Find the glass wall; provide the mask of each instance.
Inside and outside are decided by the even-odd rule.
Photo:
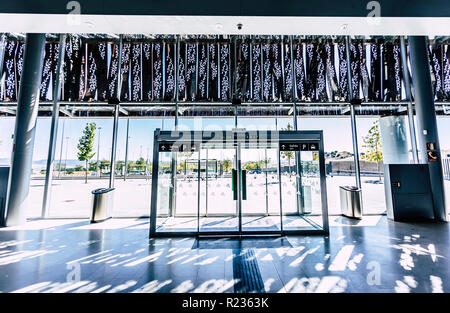
[[[42,211],[43,195],[45,183],[46,167],[48,152],[50,128],[51,126],[51,118],[37,118],[35,140],[34,146],[32,168],[32,175],[30,185],[27,209],[27,217],[30,218],[41,217]]]
[[[13,144],[13,138],[15,123],[15,117],[2,117],[0,124],[0,166],[10,166],[11,159],[11,155]]]
[[[360,167],[363,202],[363,214],[380,214],[385,213],[386,209],[383,170],[383,161],[378,162],[379,159],[375,156],[375,151],[378,151],[378,147],[370,143],[374,139],[380,138],[379,117],[375,117],[357,116],[356,124],[357,126],[358,144],[360,156]]]
[[[51,198],[50,217],[75,217],[88,218],[90,214],[92,190],[109,186],[110,164],[113,119],[109,118],[80,118],[74,119],[60,118],[55,156],[55,167]],[[116,165],[115,198],[113,217],[136,217],[149,215],[151,191],[151,166],[154,129],[159,128],[166,130],[174,129],[174,118],[133,118],[129,120],[128,145],[128,154],[125,158],[126,148],[127,118],[120,118],[119,127]],[[340,215],[339,186],[355,185],[352,138],[349,116],[341,117],[298,116],[298,130],[323,130],[325,149],[329,214]],[[375,162],[364,157],[370,148],[365,141],[372,128],[377,126],[378,117],[370,116],[357,116],[357,124],[364,214],[380,214],[385,212],[383,168],[382,163]],[[30,185],[30,203],[28,209],[27,217],[39,217],[41,213],[42,199],[45,180],[45,173],[51,118],[39,118],[37,122],[36,139],[34,147],[32,179]],[[205,215],[217,213],[221,215],[221,210],[208,199],[220,195],[220,180],[229,174],[221,168],[221,160],[228,162],[229,157],[218,150],[202,150],[200,166],[201,180],[201,213]],[[249,187],[256,186],[259,178],[267,179],[266,202],[265,208],[269,214],[276,214],[279,210],[279,198],[271,196],[271,188],[276,188],[278,179],[276,170],[271,171],[279,161],[269,156],[265,156],[263,150],[247,154],[252,160],[243,160],[243,166],[248,168]],[[296,192],[288,187],[295,186],[297,159],[280,154],[281,182],[285,191],[286,200],[283,204],[283,211],[287,213],[296,211]],[[234,128],[234,118],[189,118],[181,116],[179,120],[179,130],[230,130]],[[238,117],[238,127],[250,130],[262,129],[273,130],[290,129],[293,125],[292,118],[272,117]],[[450,200],[450,143],[445,136],[450,130],[450,117],[438,116],[438,125],[445,182],[446,197]],[[15,118],[2,118],[0,137],[0,165],[9,165],[13,140]],[[192,156],[179,155],[176,160],[177,175],[177,197],[182,193],[190,193],[185,188],[189,187],[189,173],[199,169],[192,169]],[[93,151],[86,170],[86,162],[79,159],[77,146],[85,128],[90,123],[95,123]],[[316,195],[311,190],[304,188],[303,193],[305,197],[303,205],[306,211]],[[250,168],[255,164],[261,164],[265,169],[262,177],[257,170]],[[249,189],[249,198],[259,196],[258,192]],[[411,153],[408,124],[406,122],[407,141]],[[182,214],[180,208],[176,208],[174,214]],[[125,161],[127,161],[127,174],[125,178]],[[129,194],[139,194],[131,198]],[[302,164],[305,160],[300,157]]]
[[[445,194],[446,200],[447,211],[450,215],[450,139],[448,135],[450,132],[450,117],[444,116],[439,116],[437,119],[438,130],[439,134],[439,139],[441,152],[441,156],[443,165],[444,179]]]
[[[51,119],[47,118],[37,118],[36,130],[32,166],[32,172],[27,209],[27,217],[29,218],[40,217],[42,204],[45,179],[45,173],[48,149],[48,136],[50,128]],[[11,166],[11,159],[13,143],[13,137],[15,125],[15,117],[8,117],[6,118],[2,118],[0,124],[0,166]]]
[[[153,156],[153,142],[154,132],[156,128],[162,128],[162,119],[134,119],[120,118],[119,123],[116,164],[115,192],[114,193],[115,201],[112,213],[114,217],[132,217],[149,216],[150,212],[151,184],[151,164]],[[170,120],[165,120],[165,126],[170,127]],[[127,127],[128,129],[128,143],[127,140]]]
[[[323,130],[323,136],[325,155],[327,189],[328,211],[329,215],[337,215],[341,214],[340,205],[340,201],[339,186],[352,186],[356,185],[353,152],[351,126],[349,116],[339,117],[298,116],[298,130]],[[364,209],[366,213],[370,210],[370,205],[364,205]]]
[[[91,191],[95,189],[109,187],[109,178],[111,149],[113,125],[113,118],[107,118],[85,119],[87,118],[71,119],[62,118],[59,123],[54,166],[53,180],[51,192],[51,204],[48,212],[50,217],[70,217],[89,218],[91,213]],[[80,139],[88,129],[94,137],[93,149],[90,153],[87,161],[80,157],[80,154],[84,149],[78,146]]]

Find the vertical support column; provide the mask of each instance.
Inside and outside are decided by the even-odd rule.
[[[417,142],[415,128],[414,114],[414,110],[412,102],[411,85],[409,70],[408,65],[406,45],[404,36],[401,36],[400,39],[401,57],[403,73],[403,77],[405,89],[406,98],[408,102],[408,115],[409,129],[411,145],[413,160],[415,164],[419,164],[419,159],[417,146]]]
[[[421,154],[422,162],[428,163],[429,167],[435,214],[435,218],[440,221],[447,221],[447,212],[445,204],[445,199],[443,175],[440,148],[437,127],[436,115],[434,103],[434,97],[431,80],[431,75],[429,65],[428,45],[426,36],[409,36],[410,58],[416,108],[419,139],[419,149]]]
[[[200,152],[200,148],[198,152],[197,169],[197,180],[198,178],[197,185],[197,234],[199,234],[200,230],[200,215],[201,199],[201,195],[200,191],[201,187],[201,165]]]
[[[61,166],[62,162],[63,144],[64,139],[65,125],[65,119],[63,119],[63,124],[62,128],[61,141],[60,154],[59,158],[58,173],[58,179],[60,179],[61,175]]]
[[[171,175],[171,186],[169,189],[169,216],[175,215],[176,211],[176,187],[177,183],[176,179],[177,179],[176,175],[177,167],[177,152],[172,152]],[[179,77],[179,69],[180,47],[180,38],[178,34],[176,41],[176,48],[175,55],[176,59],[175,64],[175,72],[176,70],[175,79],[175,93],[176,91],[175,100],[176,98],[175,105],[175,131],[177,131],[179,122],[178,120],[179,116],[179,111],[178,107],[179,103],[178,85]]]
[[[0,37],[0,77],[3,72],[3,68],[4,58],[7,41],[7,39],[6,34],[1,34]]]
[[[45,43],[45,34],[38,33],[34,34],[27,34],[23,64],[23,69],[20,84],[17,109],[12,157],[12,165],[9,178],[5,225],[10,226],[19,225],[25,223],[26,219],[26,202],[29,192],[29,186],[31,177],[33,152],[39,101],[39,93],[41,81]]]
[[[101,135],[101,131],[102,127],[98,127],[97,129],[98,131],[97,148],[97,152],[96,169],[96,173],[99,174],[99,178],[101,177],[101,168],[99,173],[99,159],[100,149]]]
[[[292,92],[293,112],[293,122],[294,130],[296,131],[298,130],[297,119],[297,115],[296,96],[296,82],[295,75],[294,56],[294,52],[293,39],[291,35],[290,37],[290,41],[291,59],[292,79]]]
[[[209,165],[209,160],[208,149],[206,149],[206,169],[205,174],[206,172],[205,181],[205,190],[206,188],[205,197],[205,214],[207,217],[208,213],[208,187],[209,181],[208,183]],[[199,158],[200,156],[200,150],[199,153]],[[217,174],[217,171],[216,172]],[[199,193],[200,195],[200,192]]]
[[[125,181],[126,181],[128,170],[128,155],[129,137],[129,117],[127,120],[126,143],[125,156],[124,180]]]
[[[48,212],[50,208],[51,193],[54,167],[54,161],[57,137],[59,120],[59,112],[60,106],[59,102],[61,97],[61,84],[64,74],[63,69],[65,53],[65,48],[66,34],[60,35],[59,52],[59,56],[57,64],[57,68],[53,92],[53,101],[52,118],[50,132],[49,144],[47,160],[45,182],[42,207],[41,217],[45,219],[48,215]]]
[[[297,212],[300,214],[304,214],[303,201],[304,194],[303,196],[301,165],[301,156],[299,151],[295,151],[296,169],[296,186],[297,198],[296,196],[297,202]],[[294,131],[298,130],[297,116],[296,95],[296,85],[294,59],[294,49],[292,36],[290,36],[291,63],[292,73],[292,91],[293,113],[293,117]]]
[[[109,100],[109,104],[114,104],[114,117],[113,128],[112,145],[110,167],[110,171],[109,188],[114,188],[115,172],[116,159],[117,139],[118,128],[120,103],[120,99],[122,83],[122,55],[123,39],[123,35],[120,35],[119,44],[119,52],[118,69],[118,73],[116,95],[116,99]]]
[[[238,110],[237,105],[241,103],[241,101],[237,101],[238,96],[237,85],[238,76],[237,75],[237,40],[235,35],[234,40],[234,82],[233,86],[234,90],[234,101],[232,101],[234,106],[234,127],[237,128],[238,126]],[[231,48],[230,50],[230,55],[231,53]]]
[[[152,237],[155,235],[156,231],[157,205],[158,203],[157,195],[158,197],[158,182],[159,160],[159,143],[158,141],[160,133],[160,129],[156,129],[154,133],[153,150],[152,176],[151,202],[150,213],[150,232],[149,236]]]
[[[119,116],[119,112],[120,104],[116,102],[112,103],[110,103],[115,105],[114,112],[113,132],[112,141],[111,159],[110,164],[110,171],[109,188],[114,188],[115,174],[116,159],[117,141],[118,128]]]
[[[179,79],[179,68],[180,48],[180,39],[178,34],[176,41],[176,49],[175,58],[176,56],[175,69],[176,72],[175,77],[175,100],[176,98],[175,105],[175,130],[179,129],[178,128],[178,117],[179,111],[178,113],[179,93],[179,87],[178,83]]]
[[[355,171],[356,187],[361,188],[360,170],[359,163],[359,154],[357,132],[356,121],[356,117],[354,105],[351,68],[350,49],[350,40],[349,36],[345,36],[347,68],[348,80],[349,98],[350,102],[351,118],[352,138],[354,158]]]
[[[267,152],[267,148],[264,149],[265,153],[264,159],[265,169],[265,198],[266,214],[268,217],[269,213],[269,208],[268,210],[269,205],[269,201],[268,180],[268,163]]]
[[[241,151],[242,147],[241,144],[238,139],[237,143],[236,152],[236,174],[237,172],[236,179],[236,185],[235,187],[237,191],[237,200],[238,222],[238,227],[239,235],[242,235],[242,191],[241,193],[242,187],[242,172],[241,167],[242,169],[241,158]],[[239,139],[239,135],[238,133],[238,137]]]

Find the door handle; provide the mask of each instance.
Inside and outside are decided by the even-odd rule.
[[[242,196],[242,200],[247,200],[247,195],[246,176],[246,170],[241,170],[241,182]],[[236,169],[232,169],[232,186],[233,196],[233,200],[237,200],[238,193],[237,192],[237,171]]]
[[[242,175],[242,200],[247,200],[247,192],[246,175],[247,171],[245,170],[243,170],[241,171]]]
[[[232,169],[232,186],[233,196],[233,200],[237,200],[237,190],[236,186],[237,180],[237,173],[236,169]]]

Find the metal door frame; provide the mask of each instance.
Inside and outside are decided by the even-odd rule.
[[[154,131],[154,141],[152,171],[152,182],[150,216],[150,237],[202,236],[220,236],[225,237],[251,235],[271,235],[318,234],[329,234],[327,196],[324,154],[323,135],[323,131],[247,131],[243,130],[223,131],[161,131],[159,128]],[[235,153],[237,172],[237,190],[238,194],[237,201],[238,230],[234,231],[200,231],[200,205],[198,201],[197,216],[197,231],[161,232],[157,232],[156,225],[158,198],[159,146],[161,142],[170,145],[174,144],[176,145],[185,144],[195,147],[199,147],[205,143],[216,143],[223,146],[223,149],[230,149],[234,146],[236,153]],[[282,189],[281,182],[281,159],[280,144],[283,142],[313,142],[318,143],[319,151],[319,167],[321,194],[322,216],[322,227],[315,227],[311,221],[307,220],[313,228],[309,229],[287,230],[283,229]],[[252,133],[256,134],[256,143],[266,144],[270,143],[277,146],[278,154],[278,171],[280,202],[280,230],[242,230],[242,211],[241,160],[240,156],[243,148],[242,145],[248,145]],[[197,195],[200,202],[200,188],[199,185]],[[200,183],[200,169],[198,172],[198,186]],[[266,134],[262,138],[260,142],[260,134]],[[199,157],[200,159],[200,149],[198,149]],[[214,134],[209,137],[208,134]]]

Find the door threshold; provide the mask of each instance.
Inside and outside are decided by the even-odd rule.
[[[199,239],[223,238],[243,238],[241,239],[250,238],[276,238],[284,236],[281,234],[204,234],[200,234],[196,236]]]

